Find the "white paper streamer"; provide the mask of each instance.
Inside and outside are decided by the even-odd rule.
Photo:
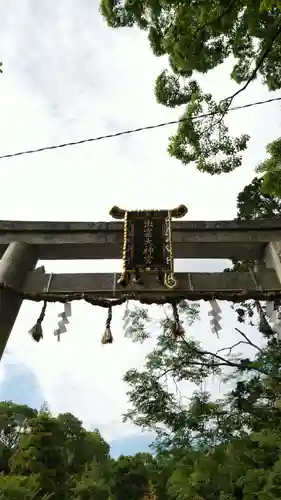
[[[219,306],[217,301],[215,300],[211,300],[210,302],[209,300],[211,307],[211,311],[208,313],[210,317],[213,313],[213,310],[216,314],[220,314],[221,312],[221,310]]]
[[[212,333],[216,334],[218,337],[218,333],[222,328],[220,324],[221,318],[222,320],[221,314],[221,310],[216,300],[212,300],[210,301],[211,309],[208,313],[208,315],[210,318],[210,324]]]
[[[65,303],[64,306],[64,311],[58,314],[58,320],[57,327],[54,331],[54,335],[57,336],[58,343],[60,340],[60,336],[61,334],[66,332],[67,330],[66,325],[70,323],[69,322],[68,318],[71,317],[72,313],[71,308],[71,303]]]

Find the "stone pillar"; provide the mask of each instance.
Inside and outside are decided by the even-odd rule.
[[[275,271],[280,284],[280,289],[281,287],[281,242],[279,241],[275,241],[267,244],[265,251],[265,255],[264,259],[266,267],[269,268],[274,269]]]
[[[8,285],[17,290],[21,290],[27,278],[28,272],[33,270],[36,265],[38,259],[37,248],[26,243],[12,242],[6,250],[0,262],[0,282]],[[4,351],[14,324],[20,309],[22,303],[22,299],[17,294],[12,292],[8,289],[0,288],[0,361]]]

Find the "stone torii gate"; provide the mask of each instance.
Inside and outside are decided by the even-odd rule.
[[[32,222],[0,221],[0,360],[4,351],[23,300],[31,296],[65,295],[89,293],[92,297],[116,298],[124,296],[124,289],[116,281],[116,273],[107,273],[47,274],[40,268],[35,270],[38,260],[97,259],[120,259],[122,254],[123,236],[123,222]],[[259,261],[261,266],[254,272],[188,273],[177,273],[178,284],[176,289],[166,289],[162,283],[155,283],[151,276],[147,276],[142,285],[131,284],[129,291],[133,298],[174,296],[178,295],[189,300],[214,299],[241,302],[250,298],[264,300],[275,297],[281,298],[281,266],[280,262],[281,240],[281,220],[255,220],[251,221],[183,221],[172,222],[174,259],[227,259]]]

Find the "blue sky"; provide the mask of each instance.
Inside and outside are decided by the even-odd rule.
[[[32,370],[22,363],[17,362],[13,359],[12,363],[4,363],[4,377],[0,384],[0,400],[3,401],[11,400],[16,403],[21,404],[26,404],[33,408],[40,408],[44,401],[44,395],[38,379]]]
[[[32,408],[39,409],[44,402],[44,393],[38,379],[33,371],[24,364],[16,361],[15,357],[8,361],[9,357],[6,355],[7,362],[3,364],[2,369],[4,372],[4,377],[0,383],[0,401],[6,401],[11,400],[16,403],[28,405]],[[150,446],[153,440],[153,434],[146,433],[145,435],[141,435],[120,439],[114,439],[109,442],[111,455],[117,457],[122,454],[127,455],[131,455],[137,452],[146,451],[151,451]]]
[[[0,21],[0,59],[4,64],[4,73],[0,77],[0,155],[119,131],[178,118],[182,110],[166,109],[155,102],[153,87],[157,74],[168,65],[166,58],[156,59],[152,54],[144,33],[133,29],[113,30],[107,27],[99,13],[99,3],[94,0],[56,0],[15,0],[2,3]],[[243,158],[243,166],[232,173],[217,177],[197,172],[193,165],[185,166],[167,155],[168,138],[176,130],[174,126],[66,149],[0,161],[1,184],[0,217],[4,220],[38,220],[95,221],[110,220],[109,211],[114,204],[126,208],[171,208],[183,203],[189,208],[187,218],[193,220],[231,219],[236,215],[236,195],[253,176],[254,168],[265,156],[265,145],[280,135],[279,103],[234,112],[229,115],[228,123],[233,134],[249,133],[252,137]],[[128,403],[123,375],[130,367],[141,368],[153,342],[138,346],[123,338],[122,310],[114,312],[112,325],[115,341],[112,346],[100,346],[105,320],[104,312],[83,303],[73,305],[73,315],[67,332],[58,344],[53,335],[60,307],[56,304],[48,307],[44,330],[44,341],[34,344],[27,332],[35,324],[41,305],[25,303],[20,312],[0,368],[0,394],[7,399],[22,398],[21,402],[48,400],[53,413],[70,411],[83,421],[88,428],[97,427],[108,441],[114,443],[115,453],[144,450],[152,437],[129,423],[122,423],[122,414]],[[224,306],[222,340],[215,339],[210,333],[206,304],[201,306],[201,320],[191,333],[211,347],[234,339],[234,318],[228,306]],[[43,262],[48,272],[120,272],[121,261],[86,262]],[[205,90],[213,93],[217,99],[229,96],[237,87],[229,78],[231,64],[227,64],[200,80]],[[221,261],[197,262],[185,260],[176,263],[176,271],[222,270],[227,264]],[[235,105],[269,98],[269,93],[256,81],[235,101]],[[219,391],[219,387],[211,386],[211,391]],[[186,395],[190,395],[190,387],[186,387]]]

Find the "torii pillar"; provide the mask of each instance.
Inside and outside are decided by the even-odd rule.
[[[0,261],[0,284],[5,284],[16,290],[21,290],[27,278],[29,272],[35,268],[38,258],[37,247],[26,243],[11,242]],[[1,359],[13,327],[19,312],[22,303],[22,299],[18,294],[5,287],[0,287],[0,361]]]

